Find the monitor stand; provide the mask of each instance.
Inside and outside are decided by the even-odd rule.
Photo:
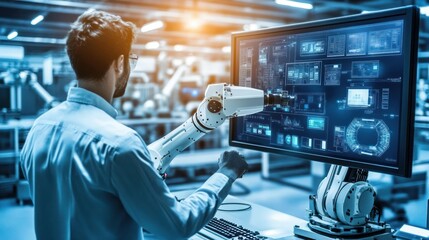
[[[380,214],[374,206],[374,202],[376,193],[373,187],[367,182],[368,170],[345,167],[344,166],[332,165],[327,175],[320,184],[317,191],[317,195],[310,195],[309,202],[309,222],[305,225],[301,226],[297,225],[294,228],[294,234],[301,237],[320,240],[329,239],[347,239],[382,240],[393,239],[390,225],[380,221]],[[378,220],[374,218],[378,215]]]

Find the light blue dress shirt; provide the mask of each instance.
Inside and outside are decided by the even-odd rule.
[[[151,163],[149,152],[141,137],[133,130],[121,124],[115,120],[117,112],[110,104],[98,95],[81,88],[71,88],[66,101],[42,115],[35,122],[27,138],[21,154],[21,165],[30,185],[31,196],[34,203],[36,235],[38,239],[104,239],[143,239],[142,227],[162,239],[181,239],[191,236],[201,229],[214,215],[217,209],[229,192],[232,182],[228,177],[221,173],[215,173],[197,190],[187,198],[179,202],[170,192],[168,188]]]

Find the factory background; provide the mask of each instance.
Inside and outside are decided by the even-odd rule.
[[[118,120],[138,132],[147,144],[160,138],[188,119],[196,110],[204,95],[207,84],[230,83],[231,69],[231,33],[281,26],[290,24],[351,15],[409,5],[420,6],[420,17],[416,96],[413,176],[409,178],[396,177],[385,174],[374,173],[370,175],[371,181],[378,191],[385,208],[383,217],[396,228],[406,223],[425,228],[428,195],[429,143],[429,2],[425,0],[404,0],[400,1],[382,0],[330,0],[324,1],[310,0],[300,1],[304,5],[292,6],[284,5],[281,0],[175,0],[61,1],[22,0],[24,1],[0,1],[0,239],[35,239],[32,206],[27,183],[19,167],[20,150],[35,118],[66,99],[68,89],[76,84],[76,79],[65,50],[66,36],[71,24],[85,11],[101,10],[120,15],[124,20],[132,22],[140,29],[132,51],[140,56],[135,69],[131,74],[124,97],[113,100],[113,105],[119,112]],[[314,193],[329,168],[327,164],[319,163],[251,150],[239,149],[249,164],[249,172],[234,184],[231,194],[251,202],[304,219],[308,205],[308,195]],[[194,189],[216,171],[219,154],[228,149],[236,149],[228,145],[229,123],[225,122],[222,126],[208,134],[187,149],[172,162],[166,182],[173,191]]]

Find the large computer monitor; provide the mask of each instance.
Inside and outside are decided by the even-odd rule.
[[[415,83],[418,39],[418,10],[414,7],[405,7],[392,10],[344,17],[247,32],[236,33],[232,35],[232,64],[231,74],[232,84],[261,89],[268,93],[283,93],[295,97],[287,106],[273,106],[265,107],[262,113],[232,119],[230,123],[230,145],[293,156],[313,160],[407,177],[411,175],[415,101]]]

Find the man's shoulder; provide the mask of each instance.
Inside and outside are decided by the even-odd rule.
[[[142,142],[141,138],[135,130],[129,127],[114,119],[105,119],[105,121],[98,121],[94,126],[90,126],[90,132],[97,135],[101,136],[110,143],[115,145],[118,147],[131,144],[138,143]]]
[[[62,103],[56,107],[46,112],[36,119],[34,125],[46,125],[46,124],[58,126],[64,129],[70,129],[76,132],[81,132],[87,135],[93,135],[98,137],[96,138],[104,139],[107,143],[116,145],[131,141],[141,141],[139,136],[135,130],[123,124],[110,116],[103,111],[97,111],[98,109],[91,106],[84,106],[91,109],[78,109],[75,107],[70,106],[66,103]]]
[[[35,119],[33,123],[33,127],[37,126],[38,125],[58,125],[61,121],[61,117],[65,116],[62,109],[64,109],[64,102],[57,106],[48,110],[44,112]]]

